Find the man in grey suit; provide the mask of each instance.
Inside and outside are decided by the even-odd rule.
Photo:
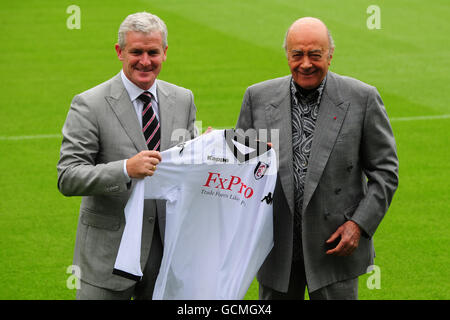
[[[367,272],[374,262],[373,236],[388,208],[398,184],[398,161],[393,133],[382,101],[376,89],[355,79],[336,74],[328,70],[334,51],[333,39],[324,23],[316,18],[307,17],[295,21],[286,33],[285,48],[291,75],[259,83],[249,87],[245,93],[239,118],[236,127],[244,130],[253,129],[265,129],[269,142],[275,137],[270,133],[278,130],[279,142],[272,141],[279,156],[279,175],[273,198],[274,214],[274,247],[258,273],[261,299],[303,299],[306,286],[311,299],[358,299],[358,276]]]
[[[167,149],[182,139],[190,139],[195,135],[194,128],[196,109],[191,91],[157,79],[167,52],[167,29],[163,21],[154,15],[144,12],[130,15],[123,21],[119,29],[118,43],[115,47],[123,68],[120,73],[109,80],[74,97],[63,128],[63,138],[58,169],[58,188],[65,196],[82,196],[74,256],[74,265],[79,267],[81,274],[81,287],[77,292],[77,299],[151,299],[162,256],[162,241],[164,237],[165,215],[165,202],[145,199],[141,252],[141,268],[144,274],[141,278],[126,274],[113,274],[114,265],[125,223],[124,209],[131,192],[133,181],[153,175],[161,159],[159,151]]]

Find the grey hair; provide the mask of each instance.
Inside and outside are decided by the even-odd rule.
[[[118,35],[118,43],[121,49],[125,48],[126,42],[126,34],[130,31],[146,33],[149,33],[157,31],[161,33],[163,47],[166,48],[168,44],[167,39],[168,32],[165,24],[158,16],[145,12],[138,12],[140,13],[129,14],[121,24],[119,28]]]
[[[327,27],[326,27],[328,39],[329,45],[329,57],[331,57],[332,53],[333,53],[335,48],[335,44],[333,39],[331,33]],[[289,27],[285,34],[284,40],[283,43],[283,47],[287,56],[287,38],[291,27]]]

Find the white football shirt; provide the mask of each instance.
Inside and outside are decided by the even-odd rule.
[[[135,186],[125,209],[126,224],[115,265],[115,274],[140,278],[142,274],[140,263],[140,248],[144,199],[166,199],[166,223],[163,258],[153,294],[153,299],[242,299],[261,265],[273,246],[273,230],[272,197],[276,181],[277,166],[275,151],[263,143],[251,143],[242,136],[238,135],[232,130],[217,130],[181,144],[161,153],[162,160],[153,176],[139,181]]]

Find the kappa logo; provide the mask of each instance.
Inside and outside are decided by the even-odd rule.
[[[229,159],[218,157],[216,157],[212,155],[208,155],[207,158],[207,160],[209,160],[213,161],[226,163],[229,162]]]
[[[268,168],[269,168],[269,164],[259,161],[256,167],[255,166],[254,175],[255,179],[258,180],[262,178],[265,174]]]
[[[261,201],[261,202],[266,201],[267,204],[271,204],[273,201],[272,193],[270,191]]]

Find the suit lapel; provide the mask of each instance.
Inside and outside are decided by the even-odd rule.
[[[290,85],[291,78],[289,75],[281,82],[274,95],[271,96],[268,104],[266,107],[266,116],[267,128],[270,130],[274,129],[279,131],[278,151],[279,168],[278,173],[291,213],[294,213],[294,187],[293,174],[292,135],[291,112]]]
[[[314,135],[309,161],[307,174],[305,184],[303,207],[303,213],[306,208],[317,186],[335,143],[341,127],[350,104],[341,100],[337,86],[337,81],[333,73],[329,72],[323,94],[319,109],[319,113],[315,128]]]
[[[123,85],[120,73],[112,79],[110,96],[104,96],[127,134],[135,146],[138,151],[147,150],[145,139],[140,129],[140,125],[134,107],[126,90]]]
[[[165,86],[164,82],[157,80],[157,87],[158,103],[160,116],[161,138],[161,151],[165,150],[169,148],[171,143],[171,138],[173,130],[173,125],[174,117],[176,113],[175,106],[175,94],[168,90],[167,86]]]

